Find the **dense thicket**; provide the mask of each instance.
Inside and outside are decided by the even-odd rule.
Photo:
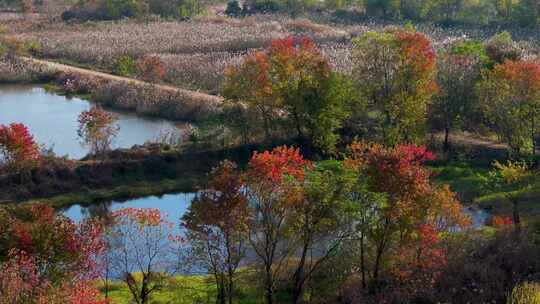
[[[241,9],[238,1],[234,0],[229,3],[228,15],[237,16],[255,13],[265,13],[286,12],[294,16],[300,14],[308,12],[329,12],[333,14],[334,20],[338,22],[360,20],[364,18],[391,20],[409,20],[419,22],[435,22],[445,25],[468,24],[483,25],[496,24],[510,24],[518,26],[531,27],[538,25],[540,7],[537,1],[530,0],[506,1],[481,0],[477,1],[469,0],[340,0],[313,1],[309,0],[249,0],[244,2]]]
[[[202,3],[197,0],[177,0],[173,1],[155,0],[100,0],[98,1],[82,1],[68,10],[62,13],[62,19],[67,21],[74,19],[83,21],[92,20],[114,20],[132,17],[140,17],[147,16],[151,14],[166,17],[185,19],[201,13],[203,9]]]

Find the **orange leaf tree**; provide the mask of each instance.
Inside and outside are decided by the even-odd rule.
[[[305,160],[297,149],[285,147],[277,148],[270,152],[255,153],[250,161],[245,175],[246,185],[246,194],[249,201],[249,241],[252,249],[262,264],[263,280],[266,302],[269,304],[274,303],[274,294],[276,283],[285,270],[286,262],[295,253],[296,243],[289,230],[296,220],[293,210],[295,205],[302,203],[302,191],[297,185],[305,180],[305,168],[311,165],[310,161]]]
[[[274,40],[268,49],[246,57],[241,65],[237,67],[232,67],[227,70],[223,94],[229,100],[246,102],[247,106],[254,108],[259,113],[267,139],[271,138],[271,133],[276,130],[279,123],[287,130],[292,129],[300,139],[307,138],[320,148],[332,151],[334,146],[338,139],[335,130],[341,127],[342,120],[348,115],[345,104],[349,95],[349,88],[344,78],[335,74],[312,40],[305,38],[290,38]]]
[[[518,61],[508,61],[495,66],[493,70],[487,73],[478,88],[483,112],[488,119],[494,131],[509,145],[511,152],[519,154],[528,148],[534,154],[536,150],[536,141],[539,130],[538,117],[540,113],[540,65],[534,62]]]

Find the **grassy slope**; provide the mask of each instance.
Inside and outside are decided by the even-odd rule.
[[[463,202],[477,204],[479,207],[489,209],[495,214],[500,215],[511,215],[511,205],[504,197],[511,192],[502,192],[490,193],[482,190],[482,175],[484,175],[489,171],[488,167],[466,163],[451,163],[431,167],[434,174],[433,178],[435,182],[443,184],[449,184],[453,191],[457,192],[460,198]],[[512,193],[517,195],[521,205],[521,214],[526,218],[536,218],[540,217],[540,179],[536,178],[531,180],[519,190]]]

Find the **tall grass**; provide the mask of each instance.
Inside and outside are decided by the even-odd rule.
[[[54,76],[54,71],[44,67],[42,65],[32,64],[21,60],[17,58],[0,57],[0,83],[24,83],[41,82],[49,80]]]
[[[532,283],[526,282],[516,286],[512,291],[507,301],[507,304],[540,304],[540,283]]]

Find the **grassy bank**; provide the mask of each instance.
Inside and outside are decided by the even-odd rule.
[[[432,166],[433,178],[434,182],[441,184],[448,184],[453,191],[457,192],[460,200],[466,204],[473,204],[481,208],[490,210],[495,215],[511,216],[512,212],[512,206],[506,197],[509,195],[514,195],[520,203],[520,213],[527,219],[536,219],[540,218],[540,179],[536,178],[532,178],[528,181],[520,188],[513,191],[506,191],[494,192],[485,189],[483,181],[485,175],[489,172],[491,168],[487,166],[470,162],[458,162]]]
[[[56,206],[61,206],[74,203],[90,204],[95,201],[129,198],[172,192],[180,192],[193,191],[205,178],[207,173],[219,162],[224,159],[229,159],[243,164],[252,154],[253,150],[261,150],[260,146],[247,146],[218,150],[210,149],[206,147],[196,147],[191,150],[185,151],[168,148],[164,145],[153,144],[126,149],[111,151],[106,161],[98,161],[91,159],[77,161],[60,158],[46,159],[40,167],[24,174],[8,174],[0,175],[0,202],[7,202],[46,201]]]
[[[127,184],[121,184],[105,188],[100,188],[96,189],[88,188],[82,189],[78,191],[68,193],[45,198],[35,198],[24,203],[33,203],[38,202],[50,204],[56,208],[61,208],[76,204],[87,206],[98,202],[115,200],[120,201],[148,196],[156,196],[173,193],[186,192],[194,192],[198,184],[202,183],[203,177],[181,177],[178,179],[166,179],[158,181],[149,181],[135,182]]]

